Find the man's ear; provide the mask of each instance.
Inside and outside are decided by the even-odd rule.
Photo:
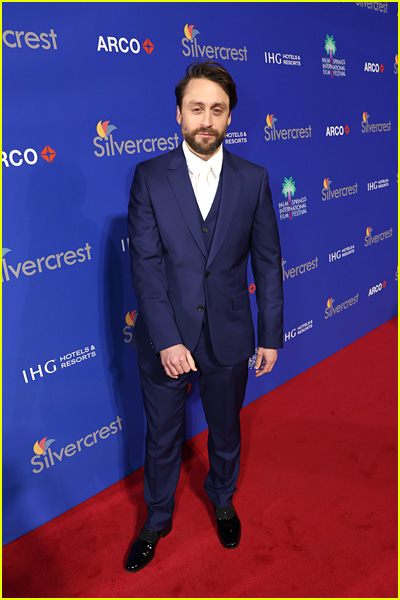
[[[176,119],[179,125],[180,123],[180,126],[182,121],[181,112],[179,106],[177,106],[177,110]]]

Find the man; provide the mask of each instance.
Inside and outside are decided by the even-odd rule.
[[[196,62],[187,69],[186,76],[176,87],[177,115],[184,141],[177,149],[137,165],[131,191],[128,220],[133,284],[139,307],[134,331],[147,423],[144,494],[148,509],[148,517],[139,537],[132,546],[126,565],[128,571],[135,572],[147,565],[154,556],[157,542],[171,531],[175,491],[180,473],[182,436],[188,378],[191,371],[199,371],[199,388],[209,430],[208,445],[210,468],[204,487],[215,508],[218,537],[225,548],[236,548],[240,540],[241,524],[231,502],[239,472],[241,436],[239,414],[243,403],[248,373],[248,358],[254,353],[255,343],[247,281],[248,256],[250,252],[255,281],[258,310],[258,351],[255,365],[257,378],[273,368],[283,336],[282,313],[283,306],[281,256],[278,232],[266,170],[226,151],[222,145],[237,100],[235,84],[228,72],[217,62]]]

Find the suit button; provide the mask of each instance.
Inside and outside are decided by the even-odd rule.
[[[203,227],[202,230],[204,233],[208,232],[208,228],[207,227]]]
[[[206,271],[205,276],[207,278],[209,278],[211,274],[209,271]]]
[[[198,311],[201,312],[204,310],[204,306],[202,305],[198,305],[197,308]]]

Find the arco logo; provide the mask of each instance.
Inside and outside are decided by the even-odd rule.
[[[24,164],[33,165],[37,163],[38,159],[38,153],[35,149],[31,148],[26,148],[25,150],[21,151],[17,149],[14,149],[9,152],[2,151],[2,160],[3,164],[7,167],[12,166],[18,167]],[[50,146],[46,145],[40,154],[45,161],[49,163],[53,162],[56,155],[56,152]]]
[[[187,39],[190,40],[194,39],[194,37],[197,37],[195,36],[201,32],[196,29],[194,29],[194,25],[190,25],[186,24],[184,28],[184,33]]]
[[[98,135],[103,139],[108,140],[108,135],[113,131],[117,129],[117,127],[113,125],[110,125],[110,121],[105,121],[101,122],[101,119],[97,124],[96,128]]]
[[[50,146],[46,146],[41,153],[42,158],[44,158],[47,162],[51,163],[54,159],[56,155],[56,153]]]
[[[41,440],[42,441],[37,441],[34,445],[33,449],[36,455],[41,455],[45,453],[50,446],[55,440],[56,439],[50,439],[50,440],[46,437]]]

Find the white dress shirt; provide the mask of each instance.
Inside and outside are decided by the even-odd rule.
[[[191,182],[198,205],[203,218],[205,220],[210,210],[217,191],[223,160],[223,150],[221,145],[217,153],[208,160],[204,160],[193,153],[184,140],[182,147],[185,157]]]

